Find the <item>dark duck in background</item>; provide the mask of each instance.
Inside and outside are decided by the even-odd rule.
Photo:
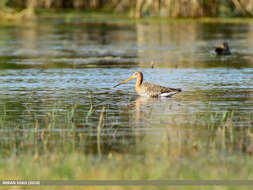
[[[231,55],[231,53],[227,42],[225,42],[220,46],[222,47],[216,47],[215,50],[216,55]]]

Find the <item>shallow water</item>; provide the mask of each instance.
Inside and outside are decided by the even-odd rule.
[[[218,121],[228,113],[233,115],[233,127],[247,128],[252,126],[253,114],[253,74],[253,23],[236,24],[216,23],[180,22],[156,23],[142,22],[93,22],[77,20],[66,22],[62,19],[52,19],[28,24],[11,26],[11,25],[2,26],[0,30],[0,93],[2,142],[8,140],[9,131],[18,129],[25,133],[32,133],[37,120],[40,130],[47,129],[54,133],[71,132],[74,128],[77,133],[83,133],[90,138],[78,145],[82,147],[91,146],[90,150],[98,151],[96,145],[97,128],[101,108],[105,107],[102,145],[104,153],[115,151],[122,151],[122,147],[131,147],[131,143],[136,144],[136,137],[151,137],[150,142],[156,142],[168,127],[172,132],[174,126],[202,126],[201,132],[190,132],[198,134],[199,138],[211,131],[205,130],[208,120]],[[145,75],[143,80],[169,87],[181,88],[183,92],[177,97],[168,99],[164,98],[158,99],[144,98],[137,96],[134,87],[134,80],[116,88],[111,88],[116,84],[130,77],[134,71],[141,71]],[[214,47],[219,45],[226,40],[231,46],[232,56],[216,57],[213,51]],[[134,146],[129,151],[125,148],[124,152],[134,153]],[[89,114],[91,107],[93,111]]]

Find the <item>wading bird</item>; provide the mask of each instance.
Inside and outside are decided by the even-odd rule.
[[[128,79],[114,86],[114,88],[128,81],[136,78],[136,91],[140,96],[153,97],[159,97],[157,96],[166,97],[170,97],[182,91],[180,90],[182,89],[164,87],[162,86],[146,82],[143,83],[143,76],[142,72],[134,72],[134,74]]]
[[[215,51],[217,55],[231,55],[231,53],[227,42],[225,42],[220,46],[222,47],[219,47],[215,48]]]

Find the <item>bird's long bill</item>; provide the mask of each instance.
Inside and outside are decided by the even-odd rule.
[[[131,77],[124,81],[112,87],[114,88],[124,83],[125,83],[130,80],[134,79],[133,75],[132,77]]]

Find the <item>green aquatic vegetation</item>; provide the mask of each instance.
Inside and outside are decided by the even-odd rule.
[[[1,128],[4,128],[5,127],[6,119],[6,108],[7,107],[3,106],[1,112],[1,116],[3,117],[0,117],[0,124]]]
[[[99,121],[97,128],[97,145],[98,155],[101,156],[101,139],[100,141],[101,137],[101,133],[103,126],[104,111],[104,107],[103,107],[100,114]]]
[[[87,110],[87,114],[91,108],[98,117],[93,127],[84,125],[77,127],[75,120],[78,116],[75,104],[71,107],[63,114],[61,114],[61,103],[57,102],[50,112],[47,121],[35,120],[32,129],[23,127],[14,126],[6,121],[4,129],[10,129],[1,131],[1,137],[6,139],[7,141],[0,140],[0,175],[5,178],[20,179],[122,179],[190,179],[198,180],[201,179],[246,179],[252,177],[253,161],[252,153],[253,153],[252,113],[244,116],[248,119],[248,126],[244,127],[237,127],[236,122],[246,118],[236,118],[234,112],[209,112],[197,114],[196,120],[187,124],[179,124],[175,123],[166,125],[156,124],[157,129],[159,129],[160,133],[144,133],[140,127],[122,126],[115,127],[109,124],[115,122],[107,111],[107,105],[96,112],[93,104]]]
[[[92,98],[91,93],[89,97],[90,103],[90,107],[88,112],[86,116],[86,123],[87,123],[89,118],[94,112],[93,103],[92,102]]]

